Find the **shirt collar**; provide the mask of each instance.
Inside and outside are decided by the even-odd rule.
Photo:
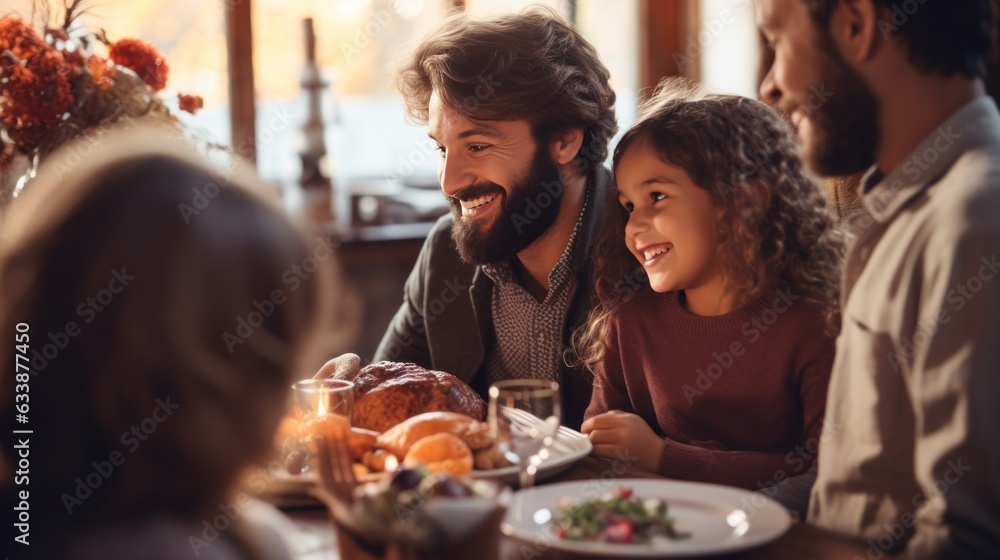
[[[574,250],[576,246],[578,238],[582,235],[581,232],[588,208],[589,195],[590,189],[587,189],[584,194],[584,200],[579,215],[565,249],[559,260],[550,273],[548,277],[550,284],[553,282],[556,271],[561,268],[571,272],[573,262]]]
[[[937,180],[951,167],[960,155],[983,142],[986,136],[1000,124],[1000,117],[993,99],[984,95],[972,100],[958,110],[927,137],[889,175],[885,175],[874,165],[863,177],[860,184],[861,202],[869,215],[878,222],[887,222],[911,199]]]

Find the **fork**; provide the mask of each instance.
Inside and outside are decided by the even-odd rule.
[[[314,488],[313,493],[328,505],[337,520],[352,527],[351,507],[354,503],[357,483],[352,466],[352,461],[345,438],[326,438],[321,436],[311,439],[310,444],[310,449],[314,458],[313,462],[314,468],[319,474],[320,484],[318,488]]]
[[[326,503],[332,515],[342,558],[355,558],[373,560],[412,560],[416,558],[411,551],[401,549],[388,543],[377,544],[366,539],[352,513],[357,483],[352,466],[352,462],[345,438],[333,438],[329,440],[322,436],[310,441],[310,450],[314,456],[314,468],[319,474],[321,484],[310,492]]]

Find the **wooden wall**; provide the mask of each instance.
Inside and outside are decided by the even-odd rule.
[[[640,87],[644,89],[654,87],[663,78],[673,76],[682,76],[695,80],[700,79],[697,39],[699,24],[698,0],[640,0]]]

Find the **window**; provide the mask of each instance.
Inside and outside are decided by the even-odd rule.
[[[612,141],[612,147],[617,140],[635,120],[636,106],[641,86],[639,62],[640,10],[639,2],[635,0],[621,1],[615,2],[613,8],[605,0],[576,0],[575,22],[580,31],[595,47],[611,74],[611,85],[616,93],[616,114],[619,125],[618,135]]]
[[[249,4],[234,0],[102,0],[92,3],[80,22],[91,31],[106,29],[110,38],[135,37],[151,42],[164,54],[171,69],[166,90],[160,93],[167,103],[176,107],[177,92],[203,96],[206,107],[196,115],[176,111],[183,122],[209,140],[224,144],[232,143],[230,107],[247,93],[238,89],[231,101],[229,82],[232,69],[227,55],[227,25],[248,26],[253,45],[239,46],[233,57],[240,61],[252,55],[254,78],[255,135],[258,172],[267,179],[286,184],[295,182],[299,174],[300,128],[306,117],[307,105],[300,84],[305,52],[303,18],[312,17],[314,22],[317,64],[329,85],[321,97],[331,175],[338,185],[385,180],[436,189],[437,155],[423,128],[406,122],[402,100],[395,86],[396,69],[417,43],[459,5],[475,17],[522,10],[538,0],[330,0],[254,0]],[[639,87],[639,25],[641,0],[627,0],[611,3],[601,0],[548,0],[540,1],[576,23],[584,36],[592,42],[611,72],[612,85],[618,95],[616,107],[621,130],[633,122]],[[6,0],[12,11],[30,19],[32,0]],[[232,15],[242,11],[250,12],[244,21]],[[104,55],[104,48],[97,44],[95,51]]]
[[[305,53],[303,19],[309,17],[314,19],[317,64],[329,86],[323,93],[322,106],[331,171],[339,184],[361,177],[377,177],[395,173],[417,182],[433,181],[436,159],[432,157],[432,147],[423,147],[416,157],[411,153],[428,142],[422,131],[405,123],[402,101],[394,86],[394,72],[400,53],[410,44],[414,45],[447,14],[445,3],[439,0],[396,2],[372,0],[350,0],[333,3],[321,0],[311,0],[290,4],[282,0],[256,0],[253,5],[254,63],[257,94],[258,170],[266,177],[286,182],[295,180],[300,172],[296,147],[299,143],[299,127],[306,117],[306,100],[299,86]]]
[[[298,83],[304,59],[303,19],[312,16],[317,40],[317,62],[330,85],[323,95],[323,115],[326,126],[326,143],[335,184],[377,184],[385,178],[410,185],[436,188],[437,154],[424,128],[406,122],[402,99],[395,87],[395,71],[421,39],[453,9],[452,0],[350,0],[333,3],[317,0],[302,1],[292,5],[280,0],[255,0],[253,5],[254,65],[257,95],[257,158],[259,171],[265,177],[287,182],[296,180],[300,167],[296,150],[300,123],[305,120],[306,103]],[[594,44],[612,73],[612,84],[618,94],[619,119],[623,127],[633,120],[637,85],[637,31],[638,15],[637,0],[616,3],[613,7],[602,1],[551,0],[544,2],[566,17],[575,16],[582,33]],[[519,10],[536,2],[524,0],[467,0],[465,11],[477,17]]]
[[[760,47],[753,6],[748,0],[700,0],[700,24],[695,37],[690,38],[689,42],[694,41],[700,50],[700,75],[706,90],[714,93],[735,94],[757,99]]]

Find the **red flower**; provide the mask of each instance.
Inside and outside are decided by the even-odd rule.
[[[168,68],[161,54],[151,44],[135,39],[124,39],[111,44],[103,30],[96,39],[109,47],[109,59],[90,55],[80,49],[67,49],[67,32],[53,28],[45,29],[45,37],[18,17],[0,17],[0,148],[0,167],[8,165],[11,149],[29,155],[40,150],[48,151],[74,134],[74,130],[103,125],[123,115],[137,115],[156,111],[172,119],[162,102],[151,92],[162,90],[167,82]],[[201,97],[180,95],[180,107],[192,113],[202,107]],[[139,79],[125,77],[123,68],[129,68]],[[72,122],[74,129],[63,126]]]
[[[184,111],[194,114],[199,110],[203,108],[204,102],[202,97],[195,95],[178,94],[179,104],[179,108]]]
[[[128,68],[135,72],[149,87],[155,91],[162,90],[166,84],[169,69],[162,54],[160,54],[152,44],[136,39],[121,39],[110,45],[109,50],[109,57],[114,63]]]
[[[70,108],[73,100],[71,82],[72,69],[66,62],[62,54],[46,44],[34,30],[16,18],[8,17],[0,19],[0,57],[0,120],[9,137],[25,152],[41,143],[50,127],[62,121],[64,115]]]
[[[39,53],[51,48],[37,32],[30,26],[24,23],[20,18],[12,16],[0,17],[0,53],[9,49],[17,59],[27,60],[32,58]]]

